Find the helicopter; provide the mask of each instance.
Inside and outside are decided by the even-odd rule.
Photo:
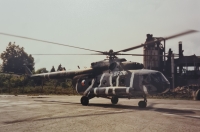
[[[86,55],[107,55],[109,59],[104,59],[106,60],[91,63],[91,67],[86,69],[80,70],[60,71],[48,73],[32,74],[25,63],[25,68],[27,75],[31,78],[50,79],[54,79],[69,78],[73,79],[72,83],[78,93],[82,95],[80,101],[82,105],[86,106],[89,104],[89,100],[95,97],[100,97],[110,99],[112,104],[117,104],[120,97],[121,98],[126,98],[130,99],[136,96],[142,96],[144,100],[138,102],[138,106],[141,108],[145,108],[147,105],[147,95],[162,94],[168,92],[170,88],[170,83],[162,73],[158,71],[154,70],[143,69],[143,65],[135,62],[129,62],[125,59],[116,57],[119,55],[121,55],[144,56],[139,54],[126,54],[120,52],[125,52],[156,43],[160,43],[161,41],[166,40],[196,32],[196,30],[190,30],[184,32],[167,37],[161,38],[132,47],[114,52],[112,49],[107,52],[100,51],[83,48],[73,46],[69,45],[52,42],[36,39],[20,36],[3,33],[0,33],[1,35],[5,35],[43,42],[58,45],[76,48],[90,51],[97,52],[92,54],[83,54]],[[49,54],[31,54],[34,55],[51,55]],[[60,54],[52,54],[55,55],[62,55]],[[68,53],[64,55],[69,55]]]

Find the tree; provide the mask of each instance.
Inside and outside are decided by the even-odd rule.
[[[34,73],[38,74],[42,73],[46,73],[49,72],[45,69],[47,68],[41,68],[35,71],[37,72]]]
[[[20,74],[24,74],[25,72],[24,67],[23,67],[25,60],[28,64],[28,68],[32,71],[34,70],[34,58],[30,55],[29,55],[25,52],[23,47],[19,47],[19,45],[15,45],[15,43],[11,44],[13,43],[10,42],[7,47],[6,49],[7,50],[0,54],[2,55],[0,56],[3,61],[2,67],[2,71],[5,72],[12,72]]]
[[[2,64],[0,64],[0,72],[2,72]]]

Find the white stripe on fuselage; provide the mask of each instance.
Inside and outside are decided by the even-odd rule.
[[[133,84],[134,74],[133,72],[130,79],[130,87],[133,88]]]
[[[131,88],[128,88],[130,87],[126,88],[126,93],[129,94],[129,89]]]
[[[108,94],[109,88],[110,87],[106,87],[105,94]]]
[[[78,87],[77,89],[78,85],[78,81],[76,84],[76,90],[78,94]]]
[[[116,85],[118,88],[119,84],[119,75],[116,79]]]
[[[100,79],[100,82],[99,86],[100,88],[104,75],[105,77],[105,73],[103,73]]]
[[[91,85],[85,90],[84,94],[87,94],[88,90],[91,89],[94,84],[94,79],[92,79]]]
[[[109,79],[111,88],[113,86],[112,81],[112,74],[110,74],[110,78]]]
[[[143,85],[143,90],[145,94],[148,94],[148,91],[145,85]]]
[[[94,88],[94,94],[97,95],[97,90],[96,92],[97,88]]]
[[[115,89],[114,87],[112,91],[113,95],[115,95]]]

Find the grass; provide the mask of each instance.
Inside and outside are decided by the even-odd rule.
[[[0,94],[4,94],[19,95],[20,94],[24,95],[22,94],[29,95],[39,95],[37,94],[44,95],[54,95],[52,94],[59,95],[78,95],[78,93],[74,90],[75,89],[71,87],[67,88],[58,87],[55,89],[54,87],[48,86],[43,86],[43,89],[41,86],[38,86],[34,87],[26,87],[10,88],[10,93],[8,88],[0,88]]]
[[[73,87],[63,88],[60,86],[58,86],[55,90],[55,87],[51,86],[43,86],[43,89],[41,86],[31,87],[30,86],[26,87],[10,88],[10,93],[8,88],[0,88],[0,94],[8,94],[17,96],[18,95],[38,96],[41,95],[79,95]],[[153,99],[173,99],[188,100],[192,100],[195,98],[190,95],[186,94],[180,94],[175,93],[177,94],[172,95],[174,94],[159,95],[155,96],[149,96],[146,98]]]

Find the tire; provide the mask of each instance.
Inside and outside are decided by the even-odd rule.
[[[138,106],[141,108],[146,108],[147,104],[145,101],[139,101]]]
[[[118,97],[113,96],[111,99],[111,103],[115,105],[116,104],[118,103]]]
[[[89,98],[84,96],[82,97],[81,98],[81,103],[83,106],[87,106],[89,103]]]

